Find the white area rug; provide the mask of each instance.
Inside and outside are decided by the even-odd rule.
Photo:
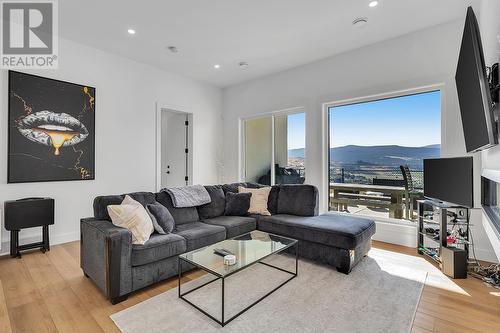
[[[372,249],[367,257],[358,264],[349,275],[338,273],[334,268],[303,260],[299,260],[299,275],[295,278],[223,328],[212,320],[179,298],[177,288],[171,290],[112,315],[112,319],[121,330],[126,333],[165,332],[371,332],[409,332],[427,274],[425,270],[416,268],[422,259],[377,249]],[[256,264],[229,277],[226,281],[226,319],[242,309],[289,277],[287,274],[264,265]],[[219,280],[185,296],[190,300],[218,318],[221,314],[221,284]],[[293,271],[294,258],[286,255],[278,255],[266,261]],[[186,291],[214,277],[206,275],[198,279],[182,285],[182,290]]]

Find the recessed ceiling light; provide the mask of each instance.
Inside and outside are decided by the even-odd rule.
[[[246,62],[239,62],[238,64],[240,68],[244,69],[248,68],[249,64]]]
[[[368,18],[364,17],[359,17],[361,18],[357,18],[351,23],[356,27],[362,27],[366,25],[368,21]]]
[[[377,6],[379,3],[378,1],[374,0],[375,1],[370,1],[369,3],[369,7],[373,7],[372,8]]]
[[[221,66],[219,64],[215,64],[213,67],[216,69],[220,69]]]
[[[167,49],[173,53],[177,53],[178,51],[177,47],[175,46],[168,46]]]
[[[131,28],[130,28],[126,31],[130,34],[133,35],[137,32],[133,29]]]

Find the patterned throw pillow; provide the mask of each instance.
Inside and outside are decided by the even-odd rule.
[[[250,207],[248,211],[249,214],[268,215],[272,215],[268,210],[267,206],[268,202],[268,198],[272,187],[264,187],[256,189],[252,188],[246,188],[239,185],[238,190],[239,193],[251,193],[250,203]]]
[[[150,236],[154,231],[153,223],[145,208],[138,202],[134,200],[129,196],[127,195],[120,205],[110,205],[106,207],[114,225],[128,229],[132,234],[132,244],[144,244],[150,237]]]

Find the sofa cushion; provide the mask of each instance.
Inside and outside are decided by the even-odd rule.
[[[214,225],[198,222],[193,222],[191,223],[186,223],[178,225],[174,233],[181,236],[186,239],[187,251],[189,251],[203,247],[223,240],[226,238],[226,229],[221,226]]]
[[[212,185],[210,186],[205,186],[205,188],[209,194],[211,199],[210,203],[203,205],[197,207],[200,220],[201,219],[205,219],[220,216],[224,214],[225,204],[225,194],[223,190],[221,185]]]
[[[278,204],[279,192],[280,188],[278,185],[274,185],[271,189],[268,199],[268,211],[272,214],[277,214],[278,212]]]
[[[125,196],[119,195],[110,195],[108,196],[101,196],[95,197],[93,204],[94,216],[97,219],[102,220],[106,220],[111,221],[110,217],[107,210],[107,206],[112,205],[120,205],[123,200]]]
[[[163,259],[181,254],[186,252],[186,240],[181,236],[174,234],[167,234],[163,235],[159,234],[153,234],[149,240],[144,245],[132,245],[131,262],[132,266],[138,266],[154,262]]]
[[[241,182],[238,183],[223,184],[222,187],[222,188],[225,194],[228,192],[237,193],[238,193],[238,187],[240,186],[245,187],[247,183]]]
[[[318,216],[306,217],[282,214],[271,216],[259,216],[258,229],[266,232],[273,233],[293,238],[322,244],[345,249],[353,249],[358,245],[369,240],[374,233],[376,228],[374,220],[337,214],[326,214]]]
[[[250,182],[242,183],[236,183],[226,184],[222,185],[224,193],[231,192],[238,193],[238,187],[240,186],[248,188],[258,188],[267,187],[270,185],[264,185],[256,183]],[[275,184],[272,188],[268,198],[268,211],[272,214],[278,214],[278,202],[279,186]]]
[[[151,205],[147,205],[146,208],[146,210],[148,214],[152,221],[153,226],[155,231],[156,232],[160,234],[166,234],[166,233],[163,228],[159,225],[157,220],[155,216],[152,212],[152,211],[147,207]],[[166,209],[163,205],[159,204],[162,207],[166,210]],[[173,221],[173,217],[172,220],[173,224],[174,223]]]
[[[167,208],[160,203],[155,201],[155,203],[150,204],[146,205],[147,211],[153,216],[152,218],[155,229],[157,231],[161,234],[171,233],[175,227],[175,222],[173,217]]]
[[[225,202],[226,202],[225,206],[224,215],[229,216],[248,216],[248,211],[250,207],[250,202],[252,194],[250,193],[235,193],[230,192],[226,193]]]
[[[268,210],[268,200],[271,189],[268,185],[267,187],[257,188],[251,188],[239,187],[238,190],[239,193],[251,193],[250,202],[250,207],[248,211],[249,214],[272,215]]]
[[[127,194],[121,204],[117,205],[108,205],[107,207],[108,213],[112,220],[112,223],[117,226],[128,229],[132,235],[132,244],[144,244],[150,237],[150,236],[154,231],[154,227],[151,219],[146,209],[137,201],[133,199]]]
[[[226,231],[227,238],[231,238],[242,234],[247,233],[256,229],[257,220],[253,217],[233,216],[221,216],[210,219],[203,220],[202,222],[207,224],[221,226],[225,227]]]
[[[118,205],[124,200],[126,193],[121,195],[117,195],[99,196],[94,199],[93,208],[94,212],[94,216],[98,219],[105,220],[111,220],[107,210],[107,205]],[[128,194],[131,198],[141,203],[145,207],[147,204],[155,202],[155,197],[154,193],[148,192],[134,192]]]
[[[279,185],[280,189],[279,190],[277,210],[278,214],[287,214],[301,216],[311,216],[318,215],[318,191],[316,187],[312,185]]]
[[[196,207],[178,208],[174,208],[171,198],[169,194],[165,192],[156,193],[156,200],[167,208],[173,217],[176,225],[177,226],[181,224],[195,222],[199,220],[198,212]]]

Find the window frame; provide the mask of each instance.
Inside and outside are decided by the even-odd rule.
[[[330,184],[330,170],[329,166],[330,162],[330,121],[329,112],[330,108],[389,99],[439,91],[441,103],[440,108],[441,138],[441,147],[443,147],[444,139],[445,126],[443,114],[446,112],[445,83],[438,83],[419,87],[376,94],[359,97],[348,98],[322,103],[322,119],[323,129],[322,138],[323,142],[322,157],[322,180],[323,185],[321,205],[323,207],[322,211],[326,212],[330,212],[329,208]],[[400,223],[408,222],[412,225],[415,223],[401,219],[396,219],[388,217],[377,217],[377,220]],[[441,148],[441,156],[443,156],[443,148]],[[349,213],[341,213],[344,214],[351,214]]]

